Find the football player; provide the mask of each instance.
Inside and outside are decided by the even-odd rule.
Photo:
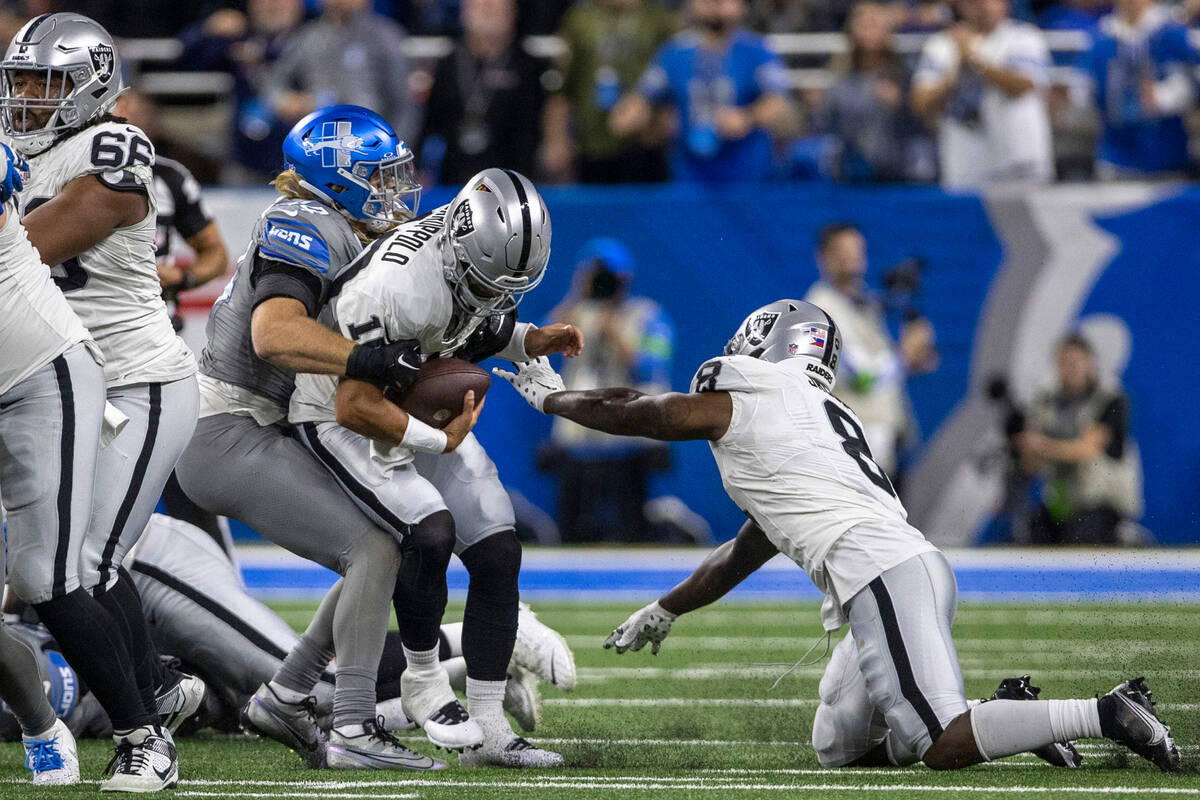
[[[396,386],[410,377],[403,346],[362,346],[316,322],[315,315],[363,245],[416,212],[421,188],[414,180],[413,157],[385,120],[370,110],[355,106],[334,106],[314,112],[297,123],[283,145],[285,169],[273,182],[280,195],[261,215],[232,278],[210,312],[207,343],[200,357],[201,411],[196,430],[175,471],[184,492],[205,510],[244,522],[274,542],[343,576],[322,602],[307,635],[285,658],[278,673],[255,694],[243,718],[248,729],[296,748],[318,762],[324,750],[307,700],[336,650],[338,664],[329,768],[434,769],[445,765],[405,748],[376,723],[376,675],[387,629],[389,597],[400,559],[396,538],[363,515],[285,424],[296,371],[326,373]],[[449,425],[461,437],[475,423],[473,407]]]
[[[302,442],[324,464],[362,511],[403,541],[401,569],[394,599],[409,667],[403,677],[404,712],[435,738],[431,726],[453,706],[454,696],[437,658],[437,632],[446,602],[446,567],[453,549],[471,574],[463,631],[469,713],[483,731],[483,746],[461,752],[461,765],[557,766],[562,756],[535,747],[512,731],[502,712],[506,672],[518,628],[520,545],[514,529],[513,509],[492,462],[474,436],[438,430],[405,413],[371,382],[320,375],[299,375],[289,414]],[[449,204],[400,226],[371,245],[333,285],[321,321],[364,346],[406,346],[414,369],[426,358],[453,355],[475,361],[494,355],[520,361],[556,352],[577,355],[584,342],[579,329],[568,325],[536,326],[515,321],[519,299],[541,281],[550,253],[551,225],[545,203],[529,179],[508,169],[488,169],[475,175]],[[574,682],[572,669],[561,680]]]
[[[111,614],[130,654],[143,701],[170,725],[199,705],[204,689],[201,680],[161,670],[130,576],[122,567],[124,555],[140,535],[196,422],[198,399],[195,358],[174,330],[160,292],[155,255],[156,200],[152,190],[154,150],[142,132],[109,114],[122,88],[119,54],[106,30],[91,19],[71,12],[37,16],[18,31],[0,64],[0,123],[15,148],[29,160],[31,177],[20,194],[24,224],[43,261],[53,266],[56,283],[104,353],[108,402],[130,419],[121,436],[100,452],[96,466],[93,509],[82,551],[81,574],[83,584]]]
[[[183,724],[183,732],[210,725],[220,730],[238,730],[238,711],[260,685],[270,680],[298,638],[286,621],[246,593],[234,562],[204,530],[182,520],[155,513],[128,560],[159,650],[181,660],[189,670],[203,676],[210,690],[200,711]],[[29,645],[37,656],[43,681],[55,711],[78,737],[111,733],[106,717],[85,686],[60,656],[61,648],[44,628],[31,620],[2,627]],[[517,635],[525,642],[510,664],[504,709],[530,732],[539,724],[541,707],[538,680],[552,657],[572,658],[563,638],[546,626],[525,606]],[[399,706],[400,677],[406,665],[398,635],[389,631],[377,693],[377,714],[384,716],[387,730],[412,727]],[[450,672],[455,689],[465,689],[465,664],[462,655],[462,622],[444,625],[439,635],[439,657]],[[332,713],[334,676],[326,673],[314,688],[315,713],[325,721]],[[0,710],[0,741],[19,737],[18,721],[6,709]],[[4,611],[11,617],[21,610],[9,600]],[[559,651],[550,653],[542,645],[554,641]]]
[[[105,411],[104,355],[57,287],[19,222],[12,192],[21,185],[16,171],[24,166],[5,145],[0,150],[0,306],[0,482],[7,519],[6,542],[7,579],[16,594],[32,605],[61,642],[68,661],[98,689],[97,696],[113,720],[117,750],[113,775],[101,785],[104,790],[152,791],[174,785],[178,777],[174,745],[150,714],[139,693],[128,653],[107,611],[83,586],[80,558],[92,506],[93,480]],[[80,779],[73,740],[46,705],[31,653],[0,628],[0,692],[19,717],[35,784],[75,783]]]
[[[826,595],[821,614],[827,632],[849,623],[851,634],[840,643],[820,684],[821,703],[814,722],[813,743],[825,766],[923,763],[935,769],[955,769],[1084,737],[1104,737],[1126,746],[1168,772],[1179,769],[1179,754],[1168,729],[1155,715],[1150,693],[1141,679],[1126,681],[1099,699],[1063,700],[995,699],[969,709],[951,631],[957,605],[956,581],[946,557],[911,525],[887,475],[873,462],[856,415],[832,394],[842,340],[834,322],[821,308],[802,301],[780,300],[750,313],[726,345],[723,356],[706,361],[695,374],[691,392],[649,396],[621,387],[569,393],[544,360],[521,365],[516,373],[496,369],[537,409],[609,433],[672,440],[708,440],[728,495],[750,518],[735,539],[718,548],[689,578],[614,630],[605,644],[622,652],[652,643],[656,653],[676,617],[718,599],[780,551],[800,565]]]

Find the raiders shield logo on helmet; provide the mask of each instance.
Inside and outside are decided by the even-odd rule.
[[[112,47],[102,44],[89,47],[89,53],[92,65],[98,78],[102,83],[106,83],[112,78],[114,67],[114,52]]]
[[[745,334],[746,340],[749,344],[754,345],[760,344],[770,333],[781,314],[775,312],[764,312],[747,321]]]
[[[473,217],[469,202],[463,201],[455,211],[453,216],[451,228],[455,236],[463,236],[474,232]]]

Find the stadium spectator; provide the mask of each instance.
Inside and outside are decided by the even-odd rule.
[[[588,344],[582,355],[564,363],[563,378],[568,389],[583,390],[606,386],[630,386],[652,394],[669,389],[674,334],[672,325],[656,301],[631,295],[634,258],[624,243],[605,237],[587,242],[578,254],[571,292],[552,313],[552,321],[572,324],[581,329]],[[551,446],[542,459],[559,477],[558,523],[563,541],[644,541],[650,538],[650,525],[646,516],[647,482],[651,471],[665,469],[670,456],[665,444],[595,432],[558,417],[553,422]]]
[[[875,462],[895,478],[901,442],[909,438],[910,424],[905,382],[908,375],[928,372],[936,368],[938,361],[933,327],[925,317],[913,315],[903,323],[898,344],[888,330],[882,305],[866,285],[867,249],[865,237],[854,225],[836,222],[822,228],[817,239],[816,258],[821,279],[810,287],[804,299],[819,306],[835,320],[842,334],[843,344],[834,393],[854,409],[863,424],[863,432]]]
[[[951,188],[978,188],[998,182],[1046,182],[1054,178],[1051,132],[1045,97],[1048,84],[1049,55],[1043,35],[1031,25],[1010,19],[1008,0],[959,0],[958,7],[963,20],[944,33],[935,34],[925,45],[914,77],[911,108],[919,117],[938,118],[937,134],[942,184]]]
[[[1188,144],[1183,115],[1195,105],[1196,89],[1192,71],[1200,60],[1195,48],[1190,44],[1186,27],[1175,19],[1170,10],[1149,0],[1117,0],[1114,13],[1103,18],[1084,66],[1094,83],[1096,104],[1103,122],[1097,155],[1096,175],[1103,179],[1123,179],[1145,177],[1175,177],[1185,172],[1188,165]]]
[[[369,10],[369,0],[324,0],[321,17],[305,24],[286,43],[277,60],[267,74],[264,94],[273,112],[287,127],[315,109],[337,104],[353,104],[372,109],[385,118],[402,139],[411,139],[418,129],[419,109],[410,96],[408,85],[409,65],[404,53],[405,30],[396,23]]]
[[[772,169],[772,137],[790,134],[796,125],[787,95],[787,75],[780,60],[761,37],[740,27],[746,12],[746,0],[691,0],[689,8],[693,26],[662,47],[631,93],[622,98],[610,116],[610,129],[616,136],[630,136],[647,129],[655,121],[655,106],[674,108],[678,121],[671,159],[673,179],[727,182],[767,178]]]
[[[182,33],[183,52],[180,59],[182,65],[193,70],[227,71],[234,77],[231,131],[232,156],[237,165],[248,174],[236,175],[226,171],[225,182],[261,182],[279,169],[282,141],[291,125],[280,118],[262,96],[268,68],[279,58],[285,46],[304,20],[304,0],[249,0],[245,13],[232,9],[221,9]]]
[[[515,38],[516,0],[462,0],[463,37],[452,52],[438,61],[426,106],[419,162],[423,169],[436,170],[441,184],[461,183],[485,168],[499,166],[532,175],[538,143],[543,92],[541,79],[548,67],[544,60],[530,56]]]
[[[894,13],[883,4],[869,0],[856,4],[847,25],[848,53],[834,58],[833,70],[838,77],[814,112],[810,127],[812,133],[832,135],[838,144],[832,174],[841,181],[878,181],[931,180],[936,176],[932,143],[908,111],[905,100],[910,76],[901,58],[891,47]]]
[[[642,0],[584,0],[569,11],[558,34],[567,49],[558,66],[563,80],[561,89],[547,98],[544,119],[543,157],[546,173],[562,181],[574,176],[584,183],[609,182],[623,183],[665,180],[668,174],[663,133],[652,125],[638,136],[618,137],[608,129],[608,117],[623,93],[631,90],[660,46],[671,36],[675,28],[674,16],[655,3]]]
[[[1036,544],[1117,544],[1119,523],[1141,514],[1142,503],[1139,456],[1129,433],[1129,400],[1119,388],[1106,386],[1099,377],[1092,345],[1082,335],[1072,334],[1060,341],[1056,356],[1057,386],[1037,397],[1029,413],[1026,431],[1015,438],[1024,468],[1031,473],[1041,473],[1046,479],[1041,506],[1034,515],[1030,540]]]

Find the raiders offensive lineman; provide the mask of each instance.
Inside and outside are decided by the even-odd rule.
[[[467,664],[468,711],[484,732],[483,747],[461,752],[461,765],[550,766],[562,764],[561,756],[536,748],[514,733],[501,712],[506,673],[517,630],[520,550],[511,504],[491,461],[473,434],[458,441],[452,454],[447,449],[447,433],[424,424],[385,399],[378,387],[359,381],[336,381],[329,376],[299,375],[289,415],[304,442],[366,514],[404,540],[402,567],[395,598],[408,664],[402,694],[406,714],[430,734],[455,698],[436,658],[436,634],[446,602],[446,566],[453,548],[470,573],[463,637]],[[555,352],[577,355],[583,344],[581,332],[571,325],[540,327],[514,321],[516,304],[541,281],[549,255],[551,228],[545,204],[530,180],[510,170],[489,168],[473,177],[449,204],[378,239],[335,283],[321,321],[362,343],[410,342],[413,364],[426,357],[460,355],[476,361],[494,355],[520,361]]]
[[[375,723],[376,677],[388,623],[389,595],[399,563],[399,543],[360,512],[286,426],[287,408],[297,371],[344,375],[385,385],[404,386],[415,370],[403,361],[404,346],[362,346],[322,326],[315,318],[334,284],[365,243],[412,215],[420,198],[411,155],[387,122],[368,108],[344,105],[320,109],[296,123],[283,145],[284,170],[273,182],[281,196],[261,214],[233,277],[209,313],[207,343],[200,357],[201,410],[196,432],[176,467],[180,486],[202,509],[244,522],[286,549],[343,575],[322,601],[304,639],[292,650],[273,679],[259,688],[242,715],[247,729],[296,749],[313,765],[333,768],[436,769],[445,764],[407,749]],[[307,700],[335,651],[338,661],[334,707],[335,751],[327,760]],[[475,421],[471,413],[453,423],[467,430]]]
[[[121,436],[100,454],[97,464],[94,506],[82,554],[82,581],[117,621],[129,651],[144,703],[173,723],[200,703],[204,684],[190,676],[163,673],[128,573],[122,569],[124,555],[140,535],[195,424],[198,402],[195,359],[173,329],[159,289],[155,253],[156,207],[152,187],[153,148],[140,130],[108,115],[122,89],[119,56],[108,33],[97,23],[76,13],[37,16],[18,31],[0,64],[4,91],[0,103],[4,132],[29,160],[32,174],[20,195],[28,235],[46,263],[52,264],[56,283],[104,353],[108,401],[131,420]]]
[[[655,653],[677,616],[716,600],[780,551],[800,565],[826,595],[821,617],[828,632],[850,623],[850,635],[840,644],[821,683],[821,704],[814,722],[813,743],[823,766],[906,764],[921,761],[934,769],[955,769],[1084,737],[1104,737],[1125,745],[1167,771],[1179,769],[1179,754],[1166,727],[1155,715],[1149,692],[1140,679],[1124,682],[1099,700],[992,700],[969,709],[950,629],[958,606],[955,579],[945,556],[906,521],[906,513],[885,473],[874,463],[855,414],[832,394],[841,342],[834,321],[816,305],[784,299],[754,311],[737,330],[720,357],[704,363],[695,375],[691,393],[649,396],[621,387],[571,393],[544,360],[519,366],[517,374],[496,369],[537,409],[607,433],[671,440],[709,440],[727,494],[750,518],[735,540],[717,549],[691,577],[620,625],[605,643],[621,652],[651,643]]]
[[[238,730],[238,711],[256,690],[276,672],[284,655],[297,643],[298,636],[283,619],[246,593],[233,560],[204,530],[182,520],[155,513],[128,560],[159,650],[176,658],[205,679],[209,689],[201,710],[183,724],[182,732],[210,726],[220,730]],[[31,620],[0,627],[28,644],[35,654],[52,708],[78,737],[109,735],[107,717],[59,654],[61,649],[45,629]],[[553,657],[573,665],[573,657],[563,638],[548,628],[527,608],[523,607],[518,634],[528,645],[513,656],[504,707],[528,732],[540,724],[541,702],[537,679],[550,680],[548,665]],[[400,677],[406,665],[398,635],[390,631],[380,669],[377,709],[388,730],[412,728],[399,706]],[[462,622],[444,625],[440,632],[439,656],[458,691],[465,688],[465,664],[462,654]],[[332,713],[333,674],[326,674],[313,690],[317,716],[326,721]],[[0,708],[0,741],[20,738],[16,720],[6,708]],[[6,616],[18,613],[10,601],[5,608]],[[551,651],[542,645],[553,641]]]
[[[94,472],[105,414],[104,361],[101,351],[57,288],[18,221],[15,204],[8,202],[14,185],[12,151],[3,146],[0,223],[0,482],[7,519],[6,556],[10,586],[19,597],[31,604],[60,641],[66,658],[87,681],[98,687],[97,696],[113,720],[117,750],[113,775],[101,785],[103,790],[152,791],[174,785],[177,779],[175,748],[168,735],[152,719],[139,694],[127,652],[106,611],[84,587],[80,575],[80,557],[92,505]],[[35,784],[76,783],[80,777],[71,734],[48,716],[32,655],[0,628],[0,689],[20,718]]]

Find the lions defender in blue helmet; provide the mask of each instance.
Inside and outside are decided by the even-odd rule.
[[[245,522],[276,543],[343,575],[322,603],[304,640],[288,655],[274,679],[261,687],[242,715],[245,727],[296,749],[316,766],[325,760],[324,743],[311,718],[309,696],[334,651],[338,659],[331,739],[339,745],[327,764],[334,768],[435,769],[444,764],[406,749],[376,723],[375,702],[377,674],[388,621],[389,592],[379,590],[396,582],[400,543],[361,513],[314,457],[289,435],[285,419],[297,371],[357,378],[382,386],[404,387],[414,371],[404,362],[405,345],[362,346],[319,324],[315,318],[333,284],[367,241],[415,214],[421,189],[413,177],[413,156],[379,114],[357,106],[336,106],[316,111],[295,125],[283,147],[285,169],[273,183],[281,196],[262,213],[234,276],[209,314],[208,341],[200,359],[201,408],[197,431],[176,468],[181,487],[201,508]],[[451,429],[469,429],[475,416],[468,412],[451,423]],[[467,721],[465,713],[450,715],[455,723]]]

